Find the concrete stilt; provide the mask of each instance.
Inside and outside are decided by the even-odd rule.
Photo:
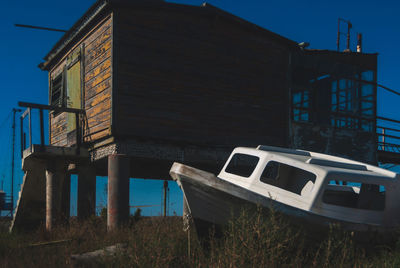
[[[67,173],[61,186],[61,190],[62,194],[61,199],[61,220],[68,224],[70,216],[70,206],[71,186],[71,174]]]
[[[58,161],[54,160],[47,163],[46,172],[46,230],[50,231],[53,229],[54,225],[59,223],[62,221],[62,217],[61,208],[66,204],[62,205],[62,190],[61,188],[64,183],[66,174],[66,167],[64,161]]]
[[[130,165],[130,159],[125,155],[116,154],[108,156],[108,195],[107,218],[107,227],[109,231],[113,230],[119,227],[123,224],[126,223],[129,217],[129,187]]]
[[[77,212],[78,220],[82,220],[86,219],[92,215],[95,215],[96,201],[96,171],[93,165],[87,165],[83,166],[78,166],[78,193]]]

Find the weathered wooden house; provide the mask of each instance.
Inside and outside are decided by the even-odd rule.
[[[49,145],[36,147],[32,144],[24,152],[25,159],[41,159],[41,176],[47,170],[47,196],[53,192],[53,197],[47,199],[47,215],[51,209],[56,216],[48,215],[47,224],[51,229],[51,223],[62,209],[57,204],[57,192],[62,192],[54,181],[68,180],[65,171],[79,174],[78,196],[78,215],[84,216],[94,212],[94,181],[96,175],[109,175],[109,226],[118,225],[120,215],[126,215],[128,207],[126,196],[128,177],[168,179],[169,166],[175,161],[214,171],[219,169],[229,153],[235,146],[255,146],[261,144],[298,148],[344,156],[373,163],[377,161],[376,106],[376,82],[377,54],[302,49],[297,43],[210,5],[192,6],[155,1],[98,0],[53,47],[39,67],[49,73],[49,102],[50,116]],[[25,185],[32,169],[26,168]]]

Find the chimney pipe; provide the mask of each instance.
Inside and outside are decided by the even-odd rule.
[[[358,53],[362,53],[362,35],[363,34],[359,33],[357,35],[357,51]]]
[[[350,51],[350,30],[352,27],[352,23],[351,25],[350,21],[347,21],[348,26],[347,35],[347,51]]]

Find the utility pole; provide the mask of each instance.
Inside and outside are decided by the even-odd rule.
[[[16,129],[15,122],[16,113],[19,112],[23,111],[20,109],[13,108],[13,113],[12,134],[12,153],[11,173],[11,215],[13,215],[14,205],[14,160],[15,142],[15,127]]]

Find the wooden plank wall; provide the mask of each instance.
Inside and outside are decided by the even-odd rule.
[[[112,19],[110,18],[105,22],[89,37],[85,41],[85,98],[85,107],[87,119],[87,127],[84,135],[89,135],[85,139],[85,141],[94,141],[109,135],[109,129],[111,122],[111,81],[112,79],[111,74],[112,72],[111,67],[112,57],[111,59],[112,43]]]
[[[85,122],[85,141],[94,141],[109,135],[109,129],[111,122],[111,75],[112,27],[112,18],[110,17],[95,27],[92,32],[77,43],[75,47],[84,44],[84,78],[84,102],[83,104],[86,111]],[[56,116],[50,115],[51,124],[50,125],[50,144],[61,146],[70,146],[67,136],[67,118],[66,113],[62,113]],[[58,75],[63,69],[66,63],[66,57],[71,53],[72,48],[59,63],[50,73],[51,80]]]
[[[114,74],[116,79],[115,116],[115,130],[119,138],[137,137],[188,144],[232,146],[265,144],[285,146],[288,138],[288,86],[287,75],[289,59],[289,52],[287,47],[274,41],[271,37],[243,27],[237,22],[206,13],[186,13],[182,10],[144,9],[120,10],[115,15],[115,57],[118,71]]]

